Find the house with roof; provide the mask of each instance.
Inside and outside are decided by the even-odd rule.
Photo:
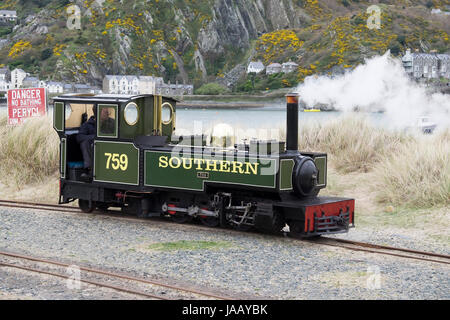
[[[282,72],[285,73],[289,73],[297,71],[297,70],[299,66],[297,63],[290,61],[289,62],[283,63],[282,66]]]
[[[127,75],[105,75],[103,82],[103,92],[107,93],[116,94],[139,94],[139,80],[137,76]]]
[[[282,71],[282,65],[278,63],[272,63],[266,67],[266,74],[272,74],[281,73]]]
[[[74,91],[73,84],[68,83],[64,83],[63,86],[63,93],[72,93]]]
[[[9,68],[0,68],[0,91],[2,91],[3,92],[8,90],[10,85],[10,73]]]
[[[253,62],[250,62],[247,69],[247,73],[259,73],[263,71],[264,71],[265,68],[262,62],[260,61],[254,62],[256,61],[251,61]]]
[[[432,79],[432,78],[436,79],[441,78],[450,79],[450,55],[446,54],[437,54],[436,52],[428,53],[423,53],[415,52],[413,54],[409,48],[402,58],[402,62],[406,73],[411,77],[417,79],[423,78]]]
[[[0,10],[0,22],[15,22],[17,19],[17,12],[14,10]]]
[[[27,76],[27,77],[23,79],[22,87],[25,88],[35,88],[39,87],[40,83],[39,79],[37,77],[31,76]]]
[[[13,89],[21,88],[23,85],[23,81],[28,75],[24,70],[20,69],[14,69],[11,73],[11,83],[10,88]]]
[[[9,68],[7,67],[3,68],[0,68],[0,80],[9,81],[10,81],[11,74]]]
[[[162,77],[144,76],[139,76],[105,75],[103,82],[103,92],[109,94],[151,94],[176,95],[193,94],[193,85],[177,84],[165,84]]]
[[[193,93],[193,85],[180,84],[176,83],[177,84],[172,84],[169,82],[168,84],[162,83],[157,86],[156,90],[156,94],[168,96],[175,96],[192,95]]]
[[[46,85],[46,87],[48,91],[48,93],[53,94],[57,94],[64,93],[64,84],[60,82],[53,81],[49,81]]]

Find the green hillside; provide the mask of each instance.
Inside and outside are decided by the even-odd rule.
[[[191,82],[198,87],[204,83],[223,79],[238,63],[246,65],[249,59],[260,59],[266,64],[291,60],[301,65],[295,77],[265,80],[264,86],[292,86],[309,75],[319,73],[329,73],[353,67],[363,62],[364,58],[383,53],[389,48],[394,55],[402,54],[407,48],[445,52],[449,51],[450,16],[442,14],[431,14],[431,9],[439,8],[443,11],[448,10],[450,1],[410,1],[406,0],[380,1],[381,14],[381,29],[369,30],[366,25],[368,17],[366,10],[372,3],[367,1],[347,0],[160,0],[147,1],[89,0],[82,1],[49,0],[43,1],[5,0],[0,5],[0,9],[18,10],[19,20],[15,26],[0,25],[0,39],[7,39],[7,43],[0,49],[0,65],[8,65],[12,68],[17,67],[46,79],[100,83],[105,74],[134,74],[163,76],[165,80]],[[67,28],[69,16],[66,9],[73,4],[77,4],[81,11],[81,30]],[[245,78],[240,87],[245,87]]]

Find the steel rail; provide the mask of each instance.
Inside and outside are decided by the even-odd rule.
[[[399,248],[390,246],[374,244],[344,239],[339,239],[337,238],[333,240],[341,243],[352,244],[364,247],[368,247],[376,249],[384,249],[388,250],[405,252],[424,255],[429,256],[442,258],[450,260],[450,255],[448,255],[436,253],[410,249],[406,248]]]
[[[100,287],[108,288],[114,290],[136,295],[144,296],[148,298],[152,298],[162,300],[169,300],[164,297],[130,289],[100,282],[91,280],[79,279],[78,281]],[[62,274],[48,271],[42,270],[35,268],[26,267],[8,263],[0,262],[0,266],[12,268],[19,269],[31,272],[48,275],[61,278],[68,279],[67,275]]]
[[[355,251],[367,252],[398,257],[418,260],[431,262],[445,264],[450,264],[450,256],[427,252],[408,249],[399,248],[377,245],[367,243],[348,240],[340,241],[342,239],[326,238],[322,238],[325,240],[330,242],[320,241],[307,240],[308,242],[317,244],[343,248]],[[421,257],[409,255],[395,253],[383,251],[373,250],[369,248],[394,251],[398,251],[416,254],[426,256],[438,257],[449,260],[447,261],[439,260]],[[340,243],[351,244],[357,247],[343,245]],[[329,243],[331,242],[337,242],[335,243]]]
[[[79,266],[79,269],[87,272],[99,274],[109,276],[114,278],[132,281],[163,287],[170,289],[189,293],[217,299],[222,300],[232,300],[231,297],[220,296],[216,294],[205,292],[195,289],[190,288],[186,288],[179,286],[167,284],[159,281],[140,278],[129,275],[97,269],[83,266]],[[38,258],[20,254],[5,252],[0,251],[0,255],[21,259],[27,260],[40,263],[44,263],[57,266],[64,267],[68,267],[71,265],[64,263],[60,262],[51,260]]]
[[[450,255],[447,255],[404,248],[400,248],[388,246],[355,241],[335,238],[322,237],[317,240],[310,240],[306,239],[302,240],[310,243],[344,248],[356,251],[360,251],[387,255],[399,257],[445,264],[450,264],[450,259]],[[59,205],[43,204],[27,202],[0,200],[0,206],[44,210],[60,212],[82,213],[78,208]],[[398,254],[383,251],[371,250],[372,249],[395,251],[433,257],[441,258],[449,260],[449,261],[445,261],[433,259],[429,259],[415,256]],[[114,215],[106,213],[107,216],[119,219],[138,221],[142,220],[135,217],[126,217]],[[348,244],[360,247],[358,248],[342,245],[343,244]],[[197,228],[211,229],[209,227],[195,226]],[[334,244],[330,243],[326,243],[322,240],[333,242],[337,242]],[[66,208],[71,210],[61,210]],[[234,230],[226,230],[230,232]],[[32,206],[38,206],[38,208]]]
[[[63,206],[61,205],[43,204],[27,202],[14,201],[0,200],[0,206],[3,207],[15,208],[34,209],[50,211],[59,212],[64,212],[79,213],[80,211],[79,209],[75,207]]]

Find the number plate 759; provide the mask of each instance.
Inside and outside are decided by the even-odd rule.
[[[106,169],[120,170],[125,171],[127,170],[128,166],[128,157],[126,154],[106,153],[105,154],[106,158],[107,157]]]

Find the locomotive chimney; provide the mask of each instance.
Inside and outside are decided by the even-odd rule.
[[[294,93],[289,93],[291,94],[286,95],[287,105],[287,124],[286,143],[286,147],[287,151],[294,151],[294,152],[298,151],[298,120],[299,122],[298,115],[298,104],[299,100],[298,98],[298,94]]]

